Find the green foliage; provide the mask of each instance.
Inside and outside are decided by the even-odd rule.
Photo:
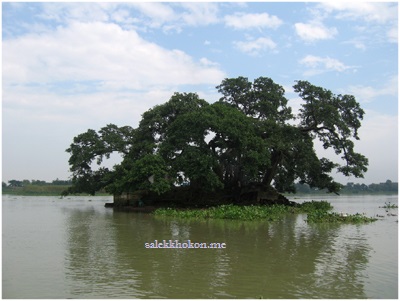
[[[368,159],[362,155],[354,152],[354,144],[351,137],[359,141],[358,132],[364,113],[359,104],[352,95],[335,95],[330,91],[313,85],[306,81],[297,81],[294,89],[305,102],[300,110],[301,127],[304,132],[312,132],[322,141],[324,149],[333,148],[337,155],[343,154],[342,158],[346,164],[338,167],[338,170],[346,176],[354,175],[356,177],[363,177],[363,174],[367,171]]]
[[[283,88],[266,77],[260,77],[251,82],[245,77],[224,79],[217,89],[223,95],[218,102],[210,104],[193,93],[175,93],[170,100],[143,113],[138,128],[120,127],[110,124],[96,132],[91,129],[75,137],[67,152],[71,154],[69,161],[73,185],[69,192],[81,192],[94,193],[102,187],[111,193],[144,189],[160,194],[171,191],[175,185],[188,185],[193,199],[205,192],[221,192],[240,196],[242,191],[254,184],[268,187],[272,186],[280,192],[294,192],[296,182],[337,193],[343,187],[329,176],[335,169],[348,176],[362,177],[367,170],[368,160],[354,151],[353,139],[358,140],[358,132],[364,113],[352,95],[335,95],[330,91],[301,80],[294,85],[294,89],[304,101],[298,117],[293,115]],[[325,148],[332,148],[345,161],[342,166],[324,158],[318,158],[312,141],[316,138],[321,139]],[[101,167],[102,161],[115,152],[121,154],[122,162],[111,169]]]
[[[288,120],[292,119],[291,108],[286,106],[288,101],[284,96],[285,91],[283,87],[273,82],[272,79],[265,77],[256,78],[253,83],[249,82],[247,78],[243,77],[237,77],[239,78],[224,79],[220,85],[216,87],[223,96],[220,100],[220,102],[228,103],[246,115],[261,120],[272,120],[279,123],[283,123]]]
[[[125,160],[121,166],[118,166],[116,170],[116,174],[119,175],[115,181],[107,187],[107,192],[117,193],[140,190],[146,190],[160,194],[169,190],[172,181],[168,179],[168,170],[166,164],[161,156],[157,155],[147,154],[136,160]]]
[[[23,182],[18,180],[12,180],[8,181],[9,185],[7,186],[12,187],[23,187]]]

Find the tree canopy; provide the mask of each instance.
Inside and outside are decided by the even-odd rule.
[[[296,81],[293,87],[303,101],[296,117],[289,106],[283,87],[266,77],[257,78],[252,82],[244,77],[223,79],[217,88],[222,97],[216,103],[209,103],[194,93],[176,93],[165,103],[154,107],[144,113],[138,127],[108,125],[97,131],[91,129],[75,137],[67,152],[71,154],[69,161],[73,185],[68,193],[81,192],[93,193],[102,188],[114,194],[130,191],[147,190],[157,194],[166,193],[175,187],[183,186],[192,191],[194,195],[223,191],[239,195],[247,187],[256,184],[282,192],[294,192],[296,182],[337,193],[341,187],[330,174],[336,171],[348,176],[362,177],[367,170],[368,158],[354,151],[354,140],[359,140],[358,132],[364,113],[353,95],[336,95],[326,89],[313,85],[307,81]],[[318,138],[325,149],[333,149],[341,160],[341,165],[323,157],[319,158],[315,150],[314,143]],[[122,162],[109,169],[101,166],[102,161],[116,151],[122,156]]]

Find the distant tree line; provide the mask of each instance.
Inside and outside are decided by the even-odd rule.
[[[393,182],[390,180],[386,180],[388,181],[378,184],[374,183],[367,185],[363,183],[361,184],[357,183],[349,182],[341,188],[340,193],[346,194],[369,193],[389,192],[398,193],[398,182]],[[297,193],[302,193],[310,194],[315,193],[320,193],[322,190],[310,188],[310,186],[306,184],[295,183]]]
[[[72,181],[70,180],[61,180],[57,179],[52,181],[53,182],[48,182],[40,180],[29,180],[25,179],[21,181],[19,180],[12,180],[8,181],[8,186],[3,180],[2,185],[3,188],[10,187],[24,187],[30,185],[42,186],[61,185],[72,185]]]
[[[373,183],[368,185],[364,184],[349,182],[340,190],[340,193],[366,193],[389,192],[398,192],[398,182],[393,182],[390,180],[386,180],[388,181],[379,184]],[[72,185],[72,180],[61,180],[57,179],[50,182],[39,180],[21,180],[12,180],[8,181],[8,186],[6,182],[2,182],[2,188],[23,187],[28,185],[47,186],[68,185]],[[316,188],[312,188],[307,184],[295,183],[296,193],[315,194],[323,192],[328,190],[321,190]]]

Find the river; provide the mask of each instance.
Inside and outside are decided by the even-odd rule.
[[[327,299],[334,298],[383,298],[398,299],[398,236],[397,209],[384,210],[385,202],[398,203],[397,195],[332,196],[329,195],[289,198],[298,202],[309,200],[328,200],[337,212],[364,213],[368,216],[384,216],[374,223],[362,225],[352,225],[306,224],[306,215],[290,215],[278,222],[251,222],[220,220],[181,220],[157,217],[143,213],[120,212],[104,207],[104,203],[113,201],[111,197],[38,197],[2,195],[2,298],[11,298],[217,298],[270,298],[274,299],[317,298]],[[156,241],[168,240],[186,242],[225,243],[226,248],[201,249],[197,248],[146,249],[144,244]]]

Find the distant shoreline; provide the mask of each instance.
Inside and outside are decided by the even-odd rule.
[[[339,196],[346,195],[356,196],[357,195],[396,195],[399,193],[395,191],[364,191],[362,192],[341,192],[340,191]],[[294,193],[284,193],[283,195],[286,197],[292,197],[313,196],[313,195],[317,196],[326,195],[330,195],[334,196],[334,194],[329,194],[323,191],[319,192],[313,193],[305,193],[301,192],[293,194]]]
[[[55,185],[47,186],[37,186],[33,185],[32,184],[33,188],[28,186],[22,187],[2,188],[2,195],[32,196],[61,196],[61,192],[71,186],[53,186]],[[392,191],[374,191],[376,192],[368,191],[365,191],[356,193],[346,192],[340,193],[340,195],[396,195],[399,193]],[[291,193],[284,193],[283,196],[290,198],[294,198],[306,196],[319,196],[323,194],[329,195],[322,191],[312,193],[305,193],[301,192],[293,194]],[[98,192],[95,196],[111,196],[113,195],[103,192]],[[69,196],[89,196],[89,194],[85,194],[81,194],[71,195]]]
[[[2,195],[8,195],[29,196],[61,196],[63,191],[65,191],[71,185],[29,185],[21,187],[2,187]],[[103,192],[98,192],[95,196],[111,196],[113,195]],[[76,194],[76,196],[89,196],[89,194]]]

